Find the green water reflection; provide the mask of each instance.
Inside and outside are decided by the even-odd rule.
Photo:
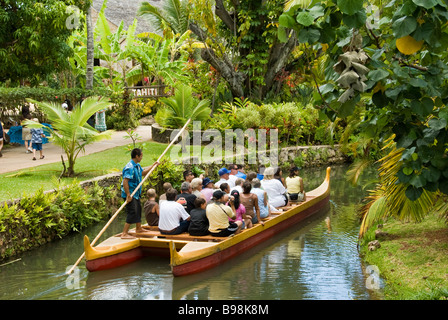
[[[173,277],[170,271],[168,258],[147,258],[120,268],[93,273],[89,273],[82,263],[73,275],[68,278],[65,274],[67,269],[82,253],[82,242],[83,234],[75,234],[22,255],[19,261],[0,267],[0,300],[23,299],[62,299],[66,300],[87,299],[97,300],[124,299],[278,299],[286,300],[295,299],[359,299],[364,300],[381,298],[381,292],[366,290],[366,277],[357,249],[357,237],[359,222],[356,216],[356,207],[364,194],[360,188],[352,188],[345,178],[346,166],[333,167],[331,185],[331,200],[328,206],[313,218],[276,236],[265,243],[250,250],[218,267],[201,274],[177,278]],[[307,190],[312,189],[323,181],[325,174],[324,168],[313,170],[307,170],[303,174]],[[124,213],[109,228],[104,238],[121,231],[124,217]],[[85,231],[92,240],[104,225],[100,224]]]

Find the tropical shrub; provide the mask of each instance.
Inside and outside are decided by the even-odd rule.
[[[45,102],[39,102],[34,100],[28,99],[29,102],[33,103],[41,109],[46,115],[52,125],[51,129],[41,124],[31,121],[26,121],[24,124],[31,128],[45,128],[50,131],[52,141],[63,149],[67,157],[68,165],[66,169],[64,161],[64,175],[71,176],[75,174],[74,168],[76,160],[80,152],[84,150],[85,146],[98,141],[110,138],[112,131],[108,130],[103,132],[99,132],[86,123],[95,113],[103,109],[107,109],[111,105],[107,98],[89,97],[83,101],[80,107],[76,108],[69,114],[57,104]]]
[[[128,91],[124,90],[120,92],[115,92],[110,98],[113,104],[106,112],[106,122],[107,128],[112,129],[119,131],[126,130],[130,128],[133,129],[137,127],[139,123],[138,112],[135,107],[130,102],[129,104],[130,98]]]
[[[194,98],[192,88],[186,85],[178,84],[176,87],[174,97],[162,98],[160,100],[167,108],[161,112],[165,114],[164,118],[158,116],[157,119],[161,122],[157,122],[164,127],[173,128],[181,128],[188,120],[205,122],[209,117],[211,111],[209,107],[210,101],[208,100],[202,100],[198,101],[198,99]]]
[[[296,144],[294,145],[307,144],[324,143],[332,144],[340,135],[338,134],[340,127],[334,125],[330,122],[325,122],[319,119],[319,111],[310,105],[304,106],[298,103],[275,103],[258,105],[247,100],[236,99],[233,104],[226,103],[220,111],[214,114],[212,119],[207,124],[207,128],[214,128],[223,131],[226,129],[239,129],[246,130],[250,128],[257,129],[277,129],[280,143],[285,145]],[[315,134],[319,131],[319,135]]]
[[[0,206],[0,259],[6,258],[55,239],[61,238],[73,231],[78,231],[105,218],[112,213],[112,204],[117,193],[115,187],[102,188],[96,184],[85,191],[81,186],[75,181],[64,187],[58,186],[55,192],[45,193],[41,187],[32,195],[25,195],[18,204]]]

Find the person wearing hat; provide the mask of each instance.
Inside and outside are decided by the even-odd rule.
[[[303,180],[299,175],[299,170],[301,170],[297,167],[294,167],[290,169],[289,176],[285,179],[287,189],[288,191],[289,199],[292,201],[305,201],[306,199],[306,195],[304,189]]]
[[[206,215],[209,221],[209,230],[211,235],[219,237],[226,237],[232,234],[236,234],[240,232],[242,225],[242,221],[237,220],[234,222],[229,221],[229,218],[234,219],[236,218],[236,213],[234,205],[234,199],[230,197],[230,202],[229,200],[229,196],[220,190],[216,190],[213,194],[212,202],[206,207]],[[225,205],[229,202],[230,206]]]
[[[219,188],[220,184],[225,182],[229,184],[230,188],[233,188],[235,185],[234,181],[229,180],[229,176],[231,172],[227,168],[223,167],[218,172],[218,174],[220,178],[215,184],[215,188]]]
[[[214,181],[209,178],[207,177],[208,178],[204,178],[202,182],[202,188],[201,193],[205,199],[207,203],[211,200],[214,190],[215,192],[215,187],[213,182]]]

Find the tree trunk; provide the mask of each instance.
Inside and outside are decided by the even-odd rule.
[[[207,47],[201,50],[201,57],[219,72],[222,78],[224,78],[228,83],[233,96],[240,98],[244,96],[244,81],[246,77],[244,73],[236,71],[234,65],[230,62],[228,58],[224,53],[222,57],[217,57],[213,49]],[[191,23],[189,27],[192,32],[196,34],[201,41],[205,43],[207,38],[207,34],[195,24]]]
[[[94,74],[93,76],[94,62],[94,41],[92,21],[92,10],[90,6],[87,10],[86,18],[87,40],[87,54],[86,77],[86,90],[92,90],[93,88],[93,82]]]
[[[286,65],[292,51],[295,47],[297,43],[297,38],[295,34],[295,31],[291,30],[291,35],[287,43],[283,43],[277,42],[272,48],[270,53],[269,60],[266,73],[264,79],[265,84],[263,88],[262,95],[265,96],[272,88],[275,83],[275,79],[277,75]]]

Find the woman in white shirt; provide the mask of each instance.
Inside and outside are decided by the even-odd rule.
[[[279,207],[286,206],[288,203],[288,199],[286,195],[287,190],[279,180],[274,178],[275,171],[273,167],[268,167],[264,172],[264,177],[261,181],[261,187],[267,192],[269,204],[276,208]]]

